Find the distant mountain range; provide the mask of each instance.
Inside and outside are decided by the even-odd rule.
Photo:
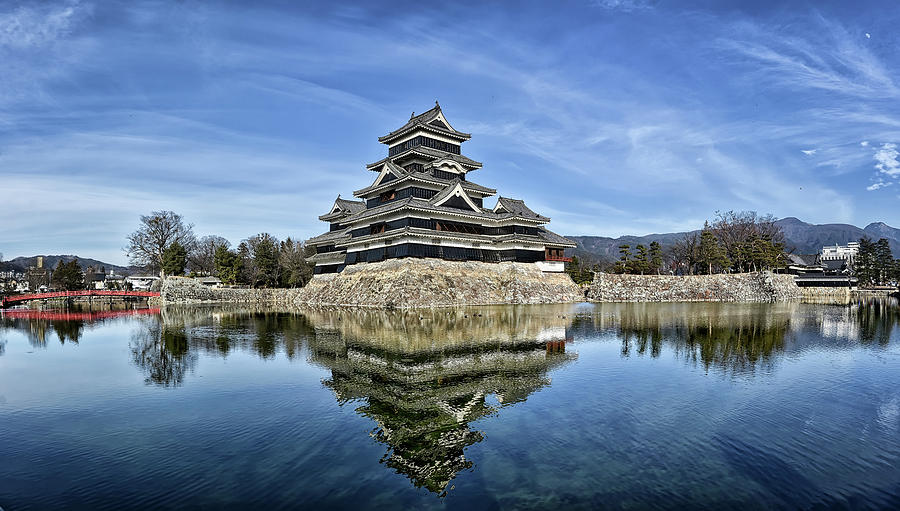
[[[812,254],[819,253],[824,245],[845,244],[851,241],[857,241],[862,237],[867,236],[875,240],[882,238],[888,239],[895,257],[900,257],[900,230],[881,222],[872,223],[863,228],[847,224],[810,224],[793,217],[788,217],[775,222],[784,232],[789,251],[799,254]],[[578,244],[573,253],[580,258],[605,262],[616,261],[619,257],[619,245],[628,244],[633,247],[638,244],[648,245],[653,241],[657,241],[665,248],[671,246],[689,232],[679,232],[676,233],[652,234],[644,236],[623,236],[616,238],[592,236],[566,236]]]
[[[77,258],[82,269],[87,269],[90,265],[96,269],[105,268],[107,272],[112,271],[121,274],[129,274],[134,272],[135,268],[124,267],[88,258],[84,258],[74,255],[45,255],[43,263],[44,267],[54,269],[60,261],[67,263]],[[0,262],[0,271],[25,271],[31,266],[35,266],[39,256],[32,256],[30,257],[19,257],[6,261]]]

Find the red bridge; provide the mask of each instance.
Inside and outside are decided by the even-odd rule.
[[[0,307],[5,307],[10,304],[35,300],[40,300],[56,298],[85,297],[144,297],[146,298],[159,296],[160,292],[138,291],[119,291],[97,290],[86,290],[82,291],[68,291],[52,292],[31,294],[13,295],[0,297]]]

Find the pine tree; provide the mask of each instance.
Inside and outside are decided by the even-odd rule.
[[[650,259],[651,269],[656,271],[657,274],[659,274],[663,263],[662,252],[660,243],[656,241],[650,242]]]
[[[242,261],[238,254],[223,245],[218,247],[215,252],[214,259],[215,273],[225,284],[234,284],[238,281],[242,268]]]
[[[281,285],[288,287],[299,287],[304,285],[312,278],[312,266],[306,262],[305,255],[305,248],[303,244],[299,242],[295,242],[289,237],[281,243],[279,254],[279,261],[281,280]]]
[[[51,281],[53,287],[59,290],[68,291],[83,289],[84,285],[84,274],[76,258],[68,263],[63,263],[61,259],[52,274]]]
[[[875,244],[875,254],[877,278],[877,284],[885,284],[890,280],[893,267],[894,259],[890,248],[889,241],[885,238],[880,238]]]
[[[699,251],[699,262],[707,266],[709,274],[713,274],[713,267],[727,267],[729,263],[727,256],[713,233],[708,227],[701,232],[701,237]]]
[[[861,285],[873,285],[876,283],[878,276],[876,249],[875,243],[868,237],[864,237],[859,240],[860,246],[854,264],[854,271]]]
[[[273,287],[279,282],[278,247],[278,240],[267,233],[261,233],[252,237],[247,240],[249,250],[252,256],[254,273],[251,282],[253,286],[261,285],[267,287]]]
[[[636,247],[637,253],[634,260],[634,271],[640,273],[642,276],[649,268],[648,251],[646,247],[642,244],[638,244]]]
[[[183,276],[184,274],[187,262],[187,251],[183,245],[174,240],[169,246],[164,249],[162,257],[162,270],[165,275]]]
[[[630,245],[626,244],[623,244],[618,247],[620,255],[619,264],[618,266],[620,273],[629,273],[631,253],[630,252]]]

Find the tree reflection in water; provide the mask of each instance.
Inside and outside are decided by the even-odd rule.
[[[166,386],[179,386],[183,383],[186,373],[195,367],[198,355],[196,350],[191,350],[189,340],[184,326],[170,325],[158,321],[150,320],[145,322],[145,327],[134,330],[129,347],[131,351],[133,362],[145,372],[145,383]]]
[[[775,355],[784,351],[786,340],[791,333],[790,326],[797,304],[746,304],[668,303],[664,304],[598,304],[591,317],[575,319],[575,330],[589,337],[590,331],[614,333],[621,341],[621,356],[628,357],[633,355],[659,357],[665,346],[679,357],[692,364],[699,364],[706,370],[715,369],[733,373],[751,373],[758,368],[767,368],[775,359]]]
[[[37,348],[46,348],[48,336],[54,331],[61,345],[67,342],[76,344],[80,341],[85,327],[108,319],[125,315],[157,314],[158,309],[132,309],[92,310],[86,307],[74,306],[64,310],[14,309],[0,312],[0,328],[13,329],[23,332],[31,345]]]
[[[855,317],[860,329],[860,341],[869,343],[874,342],[883,346],[887,345],[894,327],[900,320],[900,309],[897,298],[891,297],[887,298],[870,298],[853,305]]]

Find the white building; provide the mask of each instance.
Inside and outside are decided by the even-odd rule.
[[[848,264],[852,264],[859,251],[859,242],[850,242],[846,245],[823,246],[820,258],[823,261],[829,261],[844,260],[848,262]]]
[[[131,284],[133,290],[140,291],[149,291],[154,282],[160,279],[158,276],[128,276],[125,280],[126,282]]]

